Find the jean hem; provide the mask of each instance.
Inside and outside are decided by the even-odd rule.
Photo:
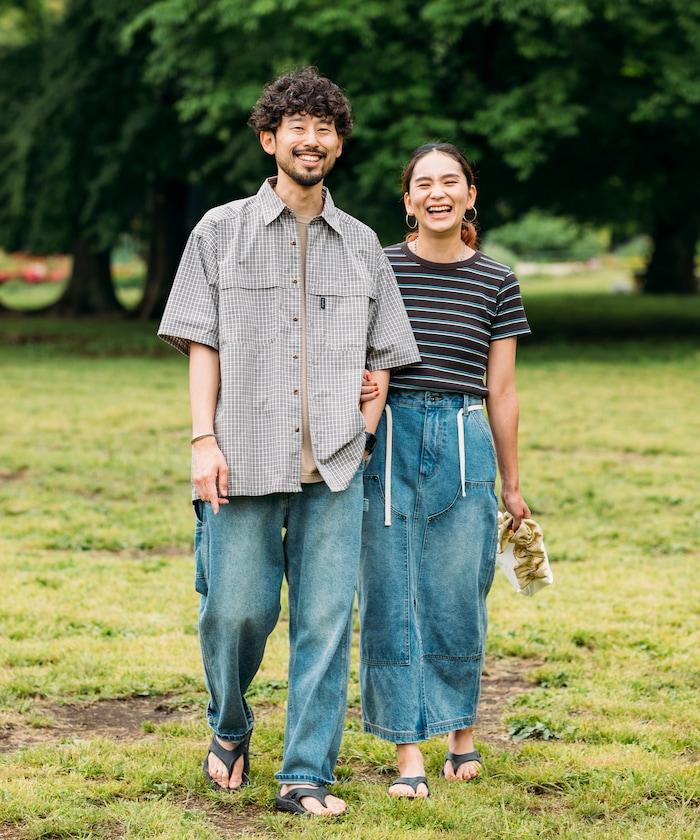
[[[334,784],[336,781],[335,777],[329,779],[319,776],[311,774],[289,774],[277,773],[275,775],[275,779],[282,784],[294,784],[303,782],[307,782],[321,785]]]
[[[382,739],[396,744],[409,743],[414,743],[426,740],[434,736],[473,726],[476,721],[476,715],[470,715],[461,718],[429,725],[423,730],[419,732],[387,729],[365,720],[363,724],[364,731]]]
[[[241,732],[222,732],[218,731],[210,724],[213,733],[219,738],[226,741],[233,741],[240,742],[252,731],[253,727]]]

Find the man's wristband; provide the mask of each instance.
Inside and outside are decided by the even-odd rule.
[[[191,439],[191,444],[193,444],[200,440],[201,440],[208,437],[216,437],[214,433],[213,432],[211,433],[207,433],[199,435],[196,436]]]

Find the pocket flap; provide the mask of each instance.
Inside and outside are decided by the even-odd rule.
[[[219,275],[219,288],[223,290],[230,288],[261,289],[280,287],[279,272],[275,269],[271,270],[258,266],[237,262],[220,264]]]
[[[308,292],[314,295],[348,297],[361,296],[376,299],[376,290],[368,275],[356,274],[358,275],[317,278],[312,279],[308,281]]]

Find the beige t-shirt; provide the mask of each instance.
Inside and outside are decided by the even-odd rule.
[[[301,350],[300,355],[302,414],[302,443],[301,466],[301,483],[316,483],[324,481],[319,472],[313,455],[310,434],[307,378],[307,323],[306,300],[306,260],[308,236],[308,227],[313,217],[307,218],[296,216],[299,243],[301,294],[303,304],[301,308]]]

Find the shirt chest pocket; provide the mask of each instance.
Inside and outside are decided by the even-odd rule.
[[[318,342],[320,351],[331,352],[366,351],[367,334],[371,304],[377,295],[368,274],[359,273],[354,275],[336,279],[315,279],[309,283],[308,294],[309,320],[312,339]]]
[[[272,344],[278,337],[280,329],[280,301],[281,291],[279,279],[272,274],[268,274],[246,271],[243,265],[226,266],[220,273],[219,298],[220,337],[227,342],[258,347]]]

